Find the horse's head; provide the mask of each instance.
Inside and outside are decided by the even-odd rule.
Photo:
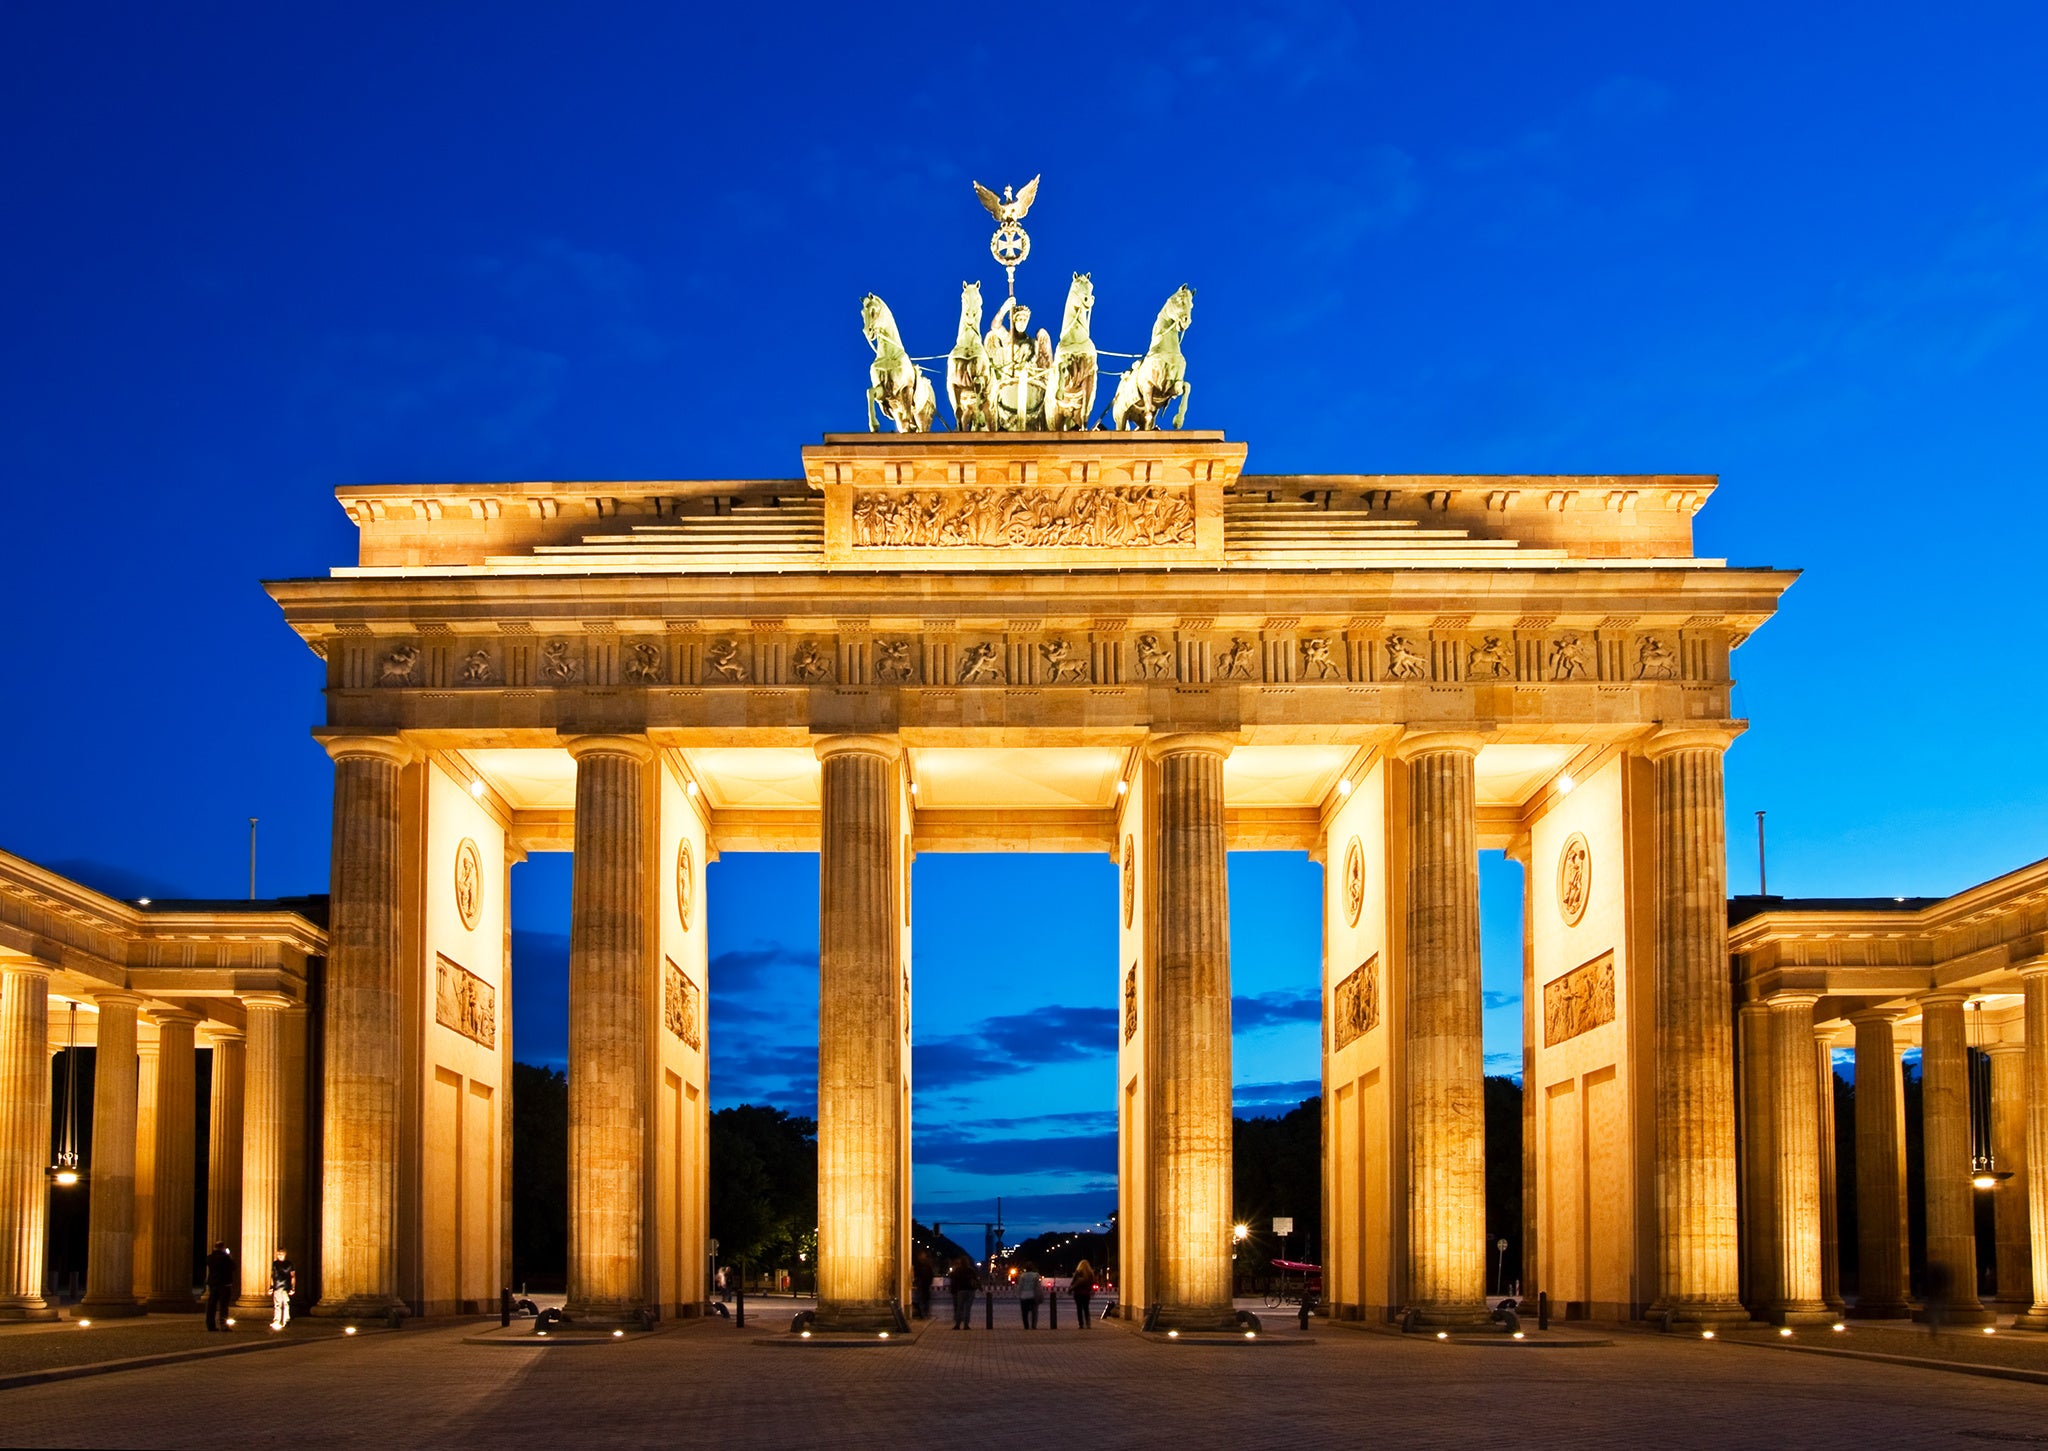
[[[969,281],[962,284],[959,329],[961,340],[979,337],[984,308],[980,283],[976,281]]]
[[[893,319],[885,303],[874,293],[865,294],[862,303],[863,333],[871,343],[876,342],[879,332],[883,329],[893,327]]]
[[[1191,287],[1182,285],[1168,300],[1161,312],[1161,320],[1171,320],[1180,331],[1185,332],[1191,323],[1193,292]]]

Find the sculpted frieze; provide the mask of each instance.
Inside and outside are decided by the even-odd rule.
[[[730,639],[714,642],[707,651],[705,659],[707,678],[723,683],[745,683],[748,678],[748,666],[740,654],[738,645]]]
[[[1467,678],[1495,680],[1513,678],[1514,666],[1511,649],[1503,643],[1499,635],[1483,636],[1482,644],[1469,649],[1467,664]]]
[[[806,640],[799,644],[791,657],[791,668],[797,680],[804,683],[817,683],[830,679],[833,672],[833,660],[829,654],[821,650],[816,641]]]
[[[464,657],[459,673],[460,682],[467,685],[483,685],[492,683],[495,678],[495,670],[488,651],[480,648],[469,651]]]
[[[1555,680],[1585,679],[1591,653],[1585,641],[1579,636],[1561,636],[1553,643],[1548,660],[1551,678]]]
[[[1656,636],[1646,636],[1640,642],[1638,648],[1638,679],[1677,679],[1680,675],[1679,660],[1676,652],[1667,647]]]
[[[1052,640],[1039,644],[1039,651],[1045,670],[1044,683],[1055,684],[1085,682],[1090,674],[1087,660],[1074,658],[1072,647],[1064,640]]]
[[[874,672],[876,680],[881,683],[908,683],[913,677],[912,642],[908,640],[879,640],[874,641],[875,661]]]
[[[1253,678],[1254,643],[1247,638],[1234,637],[1230,646],[1219,652],[1216,658],[1215,677],[1220,680],[1227,679],[1249,680]]]
[[[1613,1021],[1615,1017],[1615,988],[1613,954],[1608,952],[1546,984],[1544,988],[1545,1047],[1553,1047],[1594,1028]]]
[[[1331,655],[1329,640],[1323,637],[1313,637],[1302,640],[1300,646],[1302,657],[1302,676],[1303,680],[1342,679],[1343,673]]]
[[[1170,645],[1163,645],[1159,635],[1152,633],[1144,633],[1137,636],[1135,643],[1138,673],[1141,678],[1154,679],[1171,677],[1174,672],[1175,657]]]
[[[487,982],[444,956],[439,956],[437,962],[436,997],[436,1022],[489,1050],[496,1049],[495,989]]]
[[[957,677],[958,684],[1001,684],[1005,678],[1000,645],[992,642],[980,642],[968,646],[963,653]]]
[[[1008,487],[939,492],[884,490],[856,492],[852,505],[852,541],[855,548],[1132,548],[1191,546],[1195,543],[1195,515],[1188,491],[1157,486],[1094,486],[1065,489]]]
[[[574,683],[580,680],[582,673],[582,662],[571,657],[569,640],[556,638],[546,642],[542,649],[538,672],[543,681],[557,685]]]
[[[380,662],[379,683],[383,685],[410,685],[418,683],[417,669],[421,652],[410,643],[401,645],[383,656]]]
[[[1387,667],[1388,678],[1396,680],[1422,680],[1428,675],[1426,655],[1416,650],[1408,636],[1396,634],[1389,637],[1385,643],[1388,658]]]
[[[626,681],[638,684],[658,684],[663,678],[663,653],[660,647],[652,642],[640,641],[630,645],[625,655],[623,668]]]
[[[1334,1048],[1341,1050],[1379,1025],[1380,1001],[1376,953],[1337,984],[1332,1011]]]
[[[672,960],[667,962],[664,986],[664,1023],[669,1032],[694,1051],[703,1047],[701,999],[701,989]]]

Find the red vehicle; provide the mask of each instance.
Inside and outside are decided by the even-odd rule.
[[[1322,1265],[1288,1260],[1275,1257],[1270,1263],[1281,1272],[1278,1284],[1267,1291],[1266,1304],[1268,1308],[1277,1308],[1283,1305],[1300,1303],[1305,1292],[1313,1301],[1320,1301],[1322,1293]]]

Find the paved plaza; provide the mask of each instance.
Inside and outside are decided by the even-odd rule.
[[[1947,1446],[2048,1442],[2048,1387],[1730,1343],[1625,1332],[1600,1349],[1487,1348],[1321,1328],[1308,1345],[1160,1345],[1117,1325],[1026,1334],[1006,1318],[995,1333],[931,1326],[911,1344],[869,1348],[762,1346],[755,1337],[788,1322],[772,1314],[740,1331],[721,1321],[613,1344],[518,1348],[467,1343],[478,1323],[443,1324],[0,1391],[0,1439],[21,1446],[499,1446],[510,1444],[899,1447],[954,1442],[1073,1446],[1243,1447],[1472,1442],[1528,1446],[1800,1447]]]

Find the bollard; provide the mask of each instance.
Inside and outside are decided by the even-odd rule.
[[[501,1289],[501,1302],[500,1306],[501,1328],[509,1328],[511,1323],[513,1306],[513,1298],[511,1288],[507,1286]]]
[[[1309,1327],[1309,1319],[1313,1308],[1314,1298],[1311,1294],[1304,1293],[1301,1300],[1298,1313],[1299,1329],[1305,1332]]]
[[[994,1327],[994,1312],[995,1286],[992,1280],[986,1289],[985,1300],[985,1328],[992,1331]]]
[[[1538,1328],[1545,1331],[1549,1330],[1549,1321],[1550,1313],[1547,1292],[1540,1291],[1538,1297]]]
[[[1059,1292],[1049,1280],[1046,1285],[1049,1314],[1049,1328],[1057,1331],[1058,1325]]]
[[[745,1292],[745,1277],[743,1271],[737,1278],[737,1285],[734,1321],[735,1329],[744,1329],[746,1321]]]

